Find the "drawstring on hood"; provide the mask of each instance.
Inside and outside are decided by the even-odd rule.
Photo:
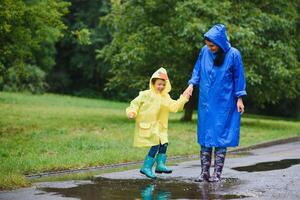
[[[149,87],[151,91],[155,92],[155,89],[153,84],[152,83],[152,79],[156,78],[165,80],[166,84],[166,85],[163,91],[162,92],[163,96],[164,94],[168,94],[171,90],[171,85],[168,77],[167,72],[165,68],[162,67],[160,68],[156,71],[153,74],[150,79],[149,83]]]

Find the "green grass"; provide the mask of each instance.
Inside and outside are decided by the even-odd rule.
[[[25,178],[24,174],[55,170],[78,168],[142,160],[148,149],[132,147],[134,123],[126,119],[125,109],[128,104],[103,100],[98,100],[50,94],[36,95],[0,92],[0,189],[7,189],[27,186],[31,183]],[[300,122],[247,115],[242,119],[241,140],[241,147],[266,141],[300,135]],[[196,140],[196,121],[185,123],[179,122],[182,113],[170,115],[169,135],[170,143],[168,155],[180,155],[195,154],[200,150]]]

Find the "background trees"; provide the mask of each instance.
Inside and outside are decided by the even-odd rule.
[[[173,92],[177,95],[184,89],[200,49],[203,45],[203,35],[213,24],[224,23],[228,29],[228,33],[231,43],[241,51],[243,56],[247,78],[249,96],[247,100],[252,110],[265,109],[266,113],[274,105],[278,104],[277,108],[286,107],[296,101],[299,95],[299,82],[296,77],[299,77],[299,60],[297,47],[299,43],[299,20],[297,1],[275,2],[247,1],[228,0],[218,4],[213,1],[192,0],[188,1],[175,1],[171,0],[165,1],[157,0],[141,1],[126,1],[122,3],[115,1],[112,7],[112,11],[102,19],[111,28],[113,41],[100,51],[100,56],[104,57],[111,65],[111,76],[106,87],[122,100],[137,94],[137,90],[146,88],[149,75],[159,66],[167,66],[174,88]],[[191,109],[187,109],[186,118],[189,119]],[[297,106],[296,102],[293,106]]]
[[[68,14],[64,16],[63,20],[69,29],[65,32],[65,36],[56,44],[57,53],[56,56],[56,65],[49,75],[48,78],[48,82],[50,86],[50,91],[56,92],[69,93],[80,95],[92,95],[102,93],[106,78],[106,74],[109,68],[102,60],[97,60],[95,50],[101,48],[110,41],[110,37],[107,31],[106,27],[101,27],[99,23],[99,17],[107,14],[110,9],[110,3],[106,0],[94,0],[90,1],[74,0],[70,0],[71,4]]]
[[[300,85],[298,79],[300,73],[299,60],[300,52],[299,45],[300,41],[299,26],[299,0],[279,1],[248,1],[228,0],[220,2],[199,0],[180,1],[170,0],[132,0],[128,1],[112,0],[93,0],[89,1],[75,0],[15,0],[0,0],[0,43],[0,90],[41,92],[45,91],[90,96],[102,96],[113,99],[127,100],[135,96],[139,90],[147,88],[149,77],[158,67],[164,66],[168,69],[173,88],[173,97],[178,96],[186,86],[200,49],[203,45],[203,35],[213,24],[224,23],[228,29],[228,33],[231,43],[242,52],[247,78],[248,90],[247,107],[251,112],[295,116],[300,114]],[[184,119],[190,119],[192,110],[196,105],[196,99],[192,99],[186,110]]]
[[[66,27],[61,20],[62,17],[68,10],[69,3],[57,0],[29,0],[25,1],[19,0],[1,0],[0,3],[0,73],[0,88],[5,90],[14,91],[20,91],[27,90],[35,93],[43,91],[46,85],[45,80],[45,76],[51,69],[55,65],[55,61],[54,57],[56,52],[55,44],[62,36],[62,32]]]

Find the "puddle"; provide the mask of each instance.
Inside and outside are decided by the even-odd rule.
[[[300,164],[300,159],[284,159],[284,160],[268,162],[263,162],[252,165],[239,167],[231,168],[238,171],[256,172],[261,171],[270,171],[274,170],[285,169],[290,167],[294,165]]]
[[[228,179],[228,184],[226,181],[216,185],[214,184],[195,183],[190,181],[168,180],[159,180],[155,181],[149,180],[116,180],[100,178],[95,180],[92,184],[83,184],[70,188],[55,188],[51,187],[47,188],[38,188],[39,190],[59,196],[77,198],[83,200],[110,199],[141,199],[146,200],[157,199],[161,200],[172,199],[240,199],[248,197],[248,196],[236,194],[227,194],[231,186],[239,184],[235,179]]]

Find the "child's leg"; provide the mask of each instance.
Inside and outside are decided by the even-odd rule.
[[[166,154],[168,143],[164,143],[166,144],[160,144],[159,148],[159,152],[156,159],[157,163],[156,169],[155,172],[158,173],[172,173],[172,170],[167,168],[166,163],[167,158]]]
[[[149,151],[147,156],[146,157],[144,161],[144,163],[141,169],[140,170],[141,173],[152,179],[155,179],[156,177],[152,170],[152,168],[155,162],[155,155],[157,154],[159,147],[159,145],[155,145],[157,146],[152,146]]]
[[[148,157],[149,156],[153,158],[156,156],[158,149],[159,151],[160,145],[155,145],[157,146],[152,146],[149,151],[148,153]]]
[[[162,145],[161,143],[159,146],[159,153],[164,154],[166,154],[168,143],[166,143]]]

